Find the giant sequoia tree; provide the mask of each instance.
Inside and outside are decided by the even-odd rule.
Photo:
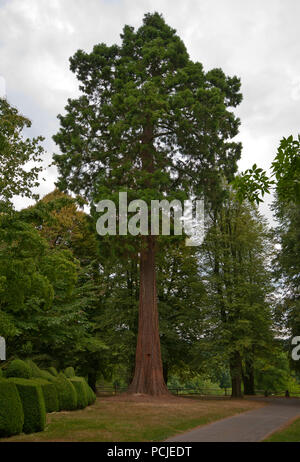
[[[71,69],[80,81],[81,97],[68,101],[65,116],[59,116],[61,128],[54,138],[62,153],[54,157],[60,173],[58,185],[61,189],[84,195],[92,203],[104,198],[117,201],[119,191],[127,191],[129,199],[143,199],[149,204],[151,199],[184,199],[190,193],[198,197],[204,193],[212,199],[218,195],[222,178],[232,176],[236,170],[236,161],[240,158],[241,145],[230,140],[238,133],[239,121],[229,109],[238,105],[241,99],[239,78],[225,76],[221,69],[215,69],[206,73],[200,63],[191,61],[184,45],[174,29],[168,26],[159,14],[145,14],[142,27],[135,31],[133,27],[125,26],[121,35],[121,44],[109,46],[102,44],[96,45],[90,54],[80,50],[70,59]],[[136,393],[146,393],[156,395],[168,393],[163,379],[158,322],[155,260],[156,247],[156,236],[143,234],[130,241],[140,259],[139,321],[135,372],[130,391]],[[118,237],[110,237],[112,247],[122,240]]]

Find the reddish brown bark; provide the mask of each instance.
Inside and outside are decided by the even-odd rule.
[[[155,262],[156,240],[154,235],[142,236],[142,244],[140,254],[140,283],[139,306],[139,313],[138,336],[137,341],[135,371],[133,380],[128,389],[129,393],[136,393],[149,394],[155,396],[167,394],[169,393],[163,377],[163,368],[161,356],[158,315]],[[153,127],[148,117],[141,139],[141,150],[142,170],[152,175],[155,169],[154,164]],[[152,187],[150,177],[145,183],[145,187]]]
[[[154,395],[158,396],[169,393],[166,385],[164,381],[159,332],[157,301],[155,262],[155,236],[143,236],[143,243],[140,255],[140,288],[139,311],[139,320],[135,370],[133,381],[128,389],[129,393],[140,393]]]

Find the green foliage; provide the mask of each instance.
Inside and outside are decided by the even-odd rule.
[[[88,405],[89,405],[93,404],[96,400],[96,395],[90,386],[85,382],[83,383],[85,383],[86,393],[87,393]]]
[[[260,196],[264,196],[265,193],[270,193],[270,189],[273,184],[274,186],[274,180],[269,179],[266,173],[263,169],[258,167],[255,163],[251,169],[247,169],[246,171],[241,174],[237,175],[231,183],[236,192],[236,196],[241,202],[247,200],[250,202],[255,202],[258,204],[263,201]]]
[[[277,350],[277,354],[272,356],[271,358],[257,360],[256,365],[256,383],[257,389],[266,391],[271,392],[285,392],[288,388],[290,376],[289,363],[286,353],[278,351]]]
[[[41,157],[44,151],[40,144],[43,139],[42,137],[38,137],[31,140],[29,138],[25,139],[21,132],[32,125],[30,120],[21,115],[16,108],[12,107],[5,98],[0,98],[0,211],[6,211],[12,207],[12,199],[14,195],[18,195],[35,198],[38,196],[32,192],[32,188],[39,185],[38,178],[39,172],[43,169],[36,164],[42,161]],[[28,169],[26,165],[30,162],[36,165]]]
[[[48,371],[55,377],[59,376],[58,375],[58,373],[55,367],[52,366],[48,368]]]
[[[33,379],[29,380],[20,378],[10,378],[8,382],[15,384],[18,390],[19,395],[21,399],[24,413],[24,420],[23,433],[32,433],[42,431],[44,430],[46,421],[46,412],[44,399],[42,390],[41,386],[38,382]]]
[[[240,382],[243,376],[248,377],[255,358],[272,356],[274,336],[272,329],[271,295],[273,288],[271,282],[271,274],[268,263],[273,251],[267,227],[254,206],[237,201],[235,195],[231,194],[219,209],[214,212],[212,223],[208,231],[199,256],[206,281],[207,301],[207,335],[198,344],[198,351],[202,361],[213,363],[218,357],[221,364],[228,363],[230,367],[231,377]]]
[[[29,366],[24,361],[19,359],[15,359],[9,363],[6,369],[6,377],[17,377],[29,379],[31,376],[31,372]]]
[[[183,190],[190,189],[192,182],[199,193],[207,185],[207,192],[211,189],[210,181],[214,176],[214,185],[219,181],[219,169],[229,178],[236,169],[236,161],[240,158],[241,147],[239,143],[226,141],[238,133],[239,121],[228,108],[237,106],[241,101],[240,82],[237,77],[227,77],[220,68],[205,73],[200,63],[191,61],[184,44],[173,29],[169,27],[158,13],[144,15],[143,26],[136,31],[131,27],[125,26],[121,35],[121,46],[95,45],[90,55],[80,50],[70,59],[71,67],[81,84],[83,96],[76,100],[69,100],[65,116],[59,116],[62,129],[53,137],[61,149],[61,154],[54,157],[60,173],[59,184],[61,189],[82,193],[91,200],[112,197],[120,190],[134,192],[134,197],[146,200],[162,198],[163,190],[173,197],[184,198]],[[155,168],[150,174],[143,160],[144,154],[150,147],[154,158]],[[188,162],[177,161],[175,154],[179,150]],[[180,179],[174,183],[171,172],[180,174]],[[110,165],[110,174],[106,175],[103,165]],[[80,123],[83,116],[87,124]],[[89,175],[84,174],[89,167]],[[145,188],[145,180],[150,187]]]
[[[25,360],[25,361],[28,366],[30,370],[30,378],[37,378],[41,377],[41,371],[40,369],[34,361],[29,358]]]
[[[84,378],[72,376],[70,380],[76,390],[77,396],[77,407],[78,409],[82,409],[86,407],[89,403],[87,391],[87,387],[85,386],[85,382]]]
[[[240,82],[237,77],[227,77],[220,68],[205,72],[201,63],[191,61],[184,44],[174,29],[168,26],[160,14],[145,14],[142,26],[137,29],[126,25],[121,35],[121,44],[109,46],[102,44],[95,45],[90,54],[79,49],[70,60],[72,70],[79,80],[82,94],[78,99],[69,99],[64,115],[59,115],[60,129],[54,138],[61,151],[53,158],[59,171],[58,186],[61,190],[83,195],[91,206],[92,217],[96,220],[95,203],[102,199],[111,199],[117,204],[120,192],[127,192],[128,200],[143,199],[148,205],[151,199],[183,200],[192,194],[200,197],[205,193],[209,200],[218,201],[222,193],[223,178],[231,179],[236,170],[241,151],[241,144],[231,140],[238,132],[239,120],[231,110],[241,102]],[[102,369],[108,375],[124,360],[130,377],[136,343],[138,294],[138,279],[137,257],[141,247],[141,236],[100,237],[101,255],[101,273],[93,271],[93,282],[103,283],[97,310],[88,302],[89,318],[93,323],[93,334],[82,348],[83,355],[78,364],[72,362],[95,385],[98,371]],[[180,338],[174,320],[171,336],[163,335],[165,347],[171,345],[172,340]],[[169,303],[162,300],[160,308],[171,318]],[[103,343],[114,346],[112,352],[106,352]],[[188,348],[188,341],[182,341],[182,351]],[[172,352],[169,346],[168,362],[172,361]],[[178,302],[176,315],[179,323],[180,311]],[[195,282],[195,292],[198,298],[200,290]],[[111,294],[107,288],[117,284]],[[186,307],[188,296],[184,293]],[[167,332],[167,322],[163,328]]]
[[[69,378],[75,377],[76,373],[75,375],[75,371],[74,368],[69,366],[70,367],[67,367],[64,371],[65,376]]]
[[[30,309],[33,313],[42,302],[45,306],[49,306],[52,298],[52,289],[49,282],[45,277],[40,270],[39,265],[47,249],[47,244],[33,227],[23,222],[19,219],[19,215],[15,215],[11,218],[3,214],[0,218],[0,236],[2,244],[0,254],[0,276],[5,282],[2,288],[1,299],[0,305],[7,314],[13,315],[17,312],[21,312]]]
[[[13,353],[22,356],[48,354],[53,345],[59,345],[60,350],[65,350],[64,346],[69,345],[70,350],[74,349],[74,345],[80,336],[84,336],[86,332],[86,324],[80,320],[85,318],[84,312],[72,303],[74,298],[79,268],[77,262],[69,250],[50,248],[48,243],[32,225],[23,221],[20,213],[11,217],[0,215],[0,237],[1,241],[0,258],[0,279],[4,281],[1,287],[0,310],[0,330],[3,324],[4,333],[10,333],[7,343],[8,356]],[[61,345],[63,339],[67,339],[64,345]],[[71,333],[74,339],[71,345]]]
[[[24,416],[22,404],[16,385],[6,380],[1,379],[0,382],[0,437],[10,436],[16,434],[21,433],[23,428],[24,420]]]
[[[1,336],[8,340],[16,335],[17,335],[18,331],[14,324],[13,317],[10,315],[4,312],[0,309],[0,336]],[[4,282],[6,281],[6,277],[3,276],[2,279],[3,285],[3,289],[4,287]],[[1,283],[1,276],[0,278],[0,285]],[[0,286],[0,295],[1,293],[1,288]]]
[[[247,200],[258,203],[263,201],[260,196],[270,192],[270,188],[275,185],[276,192],[279,199],[286,203],[300,203],[300,135],[298,135],[298,139],[294,139],[292,135],[287,138],[283,137],[280,142],[275,158],[271,166],[271,176],[269,177],[263,169],[254,164],[252,168],[235,177],[231,184],[236,191],[237,197],[240,201]]]
[[[277,223],[275,230],[275,236],[277,243],[277,248],[276,257],[273,262],[274,266],[274,272],[280,291],[275,313],[278,326],[285,330],[288,330],[290,337],[298,336],[300,331],[300,302],[299,298],[300,276],[300,206],[291,202],[287,203],[278,196],[273,204],[276,215]],[[290,354],[292,370],[300,371],[300,366],[299,361],[293,361]],[[292,347],[291,342],[289,339],[289,351]]]
[[[58,376],[53,376],[49,371],[40,369],[40,373],[39,377],[49,381],[54,382],[56,377]]]
[[[65,377],[63,373],[59,373],[58,377],[54,379],[53,383],[55,384],[58,395],[59,405],[59,410],[75,410],[77,407],[77,394],[73,384],[72,384],[70,380]]]
[[[105,347],[101,341],[95,339],[94,328],[90,315],[95,312],[95,307],[98,302],[101,289],[97,276],[99,265],[96,259],[99,253],[94,229],[90,229],[90,220],[87,215],[77,209],[77,202],[71,197],[56,191],[46,196],[34,206],[20,212],[19,217],[38,232],[39,236],[46,245],[46,250],[43,256],[37,260],[37,269],[47,278],[52,288],[52,299],[47,307],[43,306],[37,306],[30,316],[18,316],[15,321],[23,335],[8,344],[14,352],[24,350],[24,343],[32,349],[25,354],[41,358],[40,362],[46,369],[51,363],[56,365],[62,370],[70,363],[77,366],[88,355],[88,351],[92,349],[95,357],[101,353]],[[29,303],[28,314],[33,304]]]
[[[47,413],[55,412],[59,411],[59,404],[58,395],[55,384],[51,383],[44,379],[40,378],[35,378],[35,382],[41,385],[42,390],[45,403],[45,408]]]
[[[300,203],[300,133],[298,139],[294,139],[292,135],[287,138],[282,138],[275,158],[272,164],[272,170],[276,180],[276,191],[279,199],[285,202]]]

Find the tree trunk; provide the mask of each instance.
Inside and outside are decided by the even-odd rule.
[[[231,358],[230,361],[230,369],[232,388],[232,392],[231,397],[234,398],[243,398],[241,384],[242,386],[242,367],[240,354],[236,351]]]
[[[165,383],[166,384],[168,383],[169,367],[168,363],[163,363],[163,375]]]
[[[154,395],[161,395],[169,393],[163,377],[163,372],[160,343],[158,317],[156,284],[155,261],[155,236],[150,235],[142,237],[142,246],[140,256],[140,287],[139,310],[139,316],[138,337],[137,342],[135,371],[133,380],[128,390],[129,393],[138,393]]]
[[[245,365],[245,373],[243,374],[244,392],[245,395],[255,395],[254,371],[252,360],[246,360]]]

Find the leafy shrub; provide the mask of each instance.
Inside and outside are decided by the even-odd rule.
[[[0,378],[3,377],[3,372],[1,368],[0,371]]]
[[[76,373],[75,375],[75,371],[73,367],[67,367],[64,372],[65,376],[68,378],[70,378],[75,377]]]
[[[24,416],[22,404],[16,385],[2,378],[0,381],[0,437],[10,436],[16,434],[21,433],[23,428],[24,422]]]
[[[48,382],[47,380],[40,378],[38,378],[34,380],[41,385],[42,390],[45,403],[46,413],[55,412],[59,411],[59,405],[58,394],[54,383]]]
[[[83,378],[79,377],[72,377],[70,380],[74,386],[76,390],[77,394],[77,408],[82,409],[88,406],[88,401],[87,390],[84,382],[85,382]]]
[[[24,414],[24,422],[23,431],[26,433],[31,433],[40,431],[44,430],[46,419],[46,415],[45,404],[42,390],[41,386],[38,382],[33,379],[14,378],[10,378],[8,381],[15,384],[18,390],[22,403]]]
[[[24,361],[19,359],[14,359],[16,360],[11,361],[8,366],[6,370],[6,377],[14,377],[30,379],[31,373],[29,366]]]
[[[41,370],[40,369],[34,361],[30,359],[26,359],[25,361],[28,366],[30,370],[30,377],[33,378],[40,377]]]
[[[74,386],[69,379],[65,377],[63,373],[60,373],[57,378],[53,377],[53,382],[55,385],[58,394],[59,406],[59,410],[72,410],[77,409],[77,394]]]
[[[52,382],[54,382],[56,378],[56,377],[52,375],[49,371],[40,369],[40,375],[39,377],[49,381]]]
[[[30,378],[41,378],[52,382],[55,376],[47,370],[40,369],[35,362],[30,359],[27,359],[26,362],[30,369]]]
[[[89,405],[94,404],[96,400],[96,395],[95,393],[89,385],[88,384],[89,393],[88,395]]]
[[[88,405],[89,405],[93,404],[96,400],[96,395],[92,389],[88,384],[84,378],[84,384],[86,389],[88,401]]]
[[[47,371],[53,375],[55,377],[59,376],[58,375],[58,373],[56,369],[57,368],[50,366],[52,367],[49,367]]]

